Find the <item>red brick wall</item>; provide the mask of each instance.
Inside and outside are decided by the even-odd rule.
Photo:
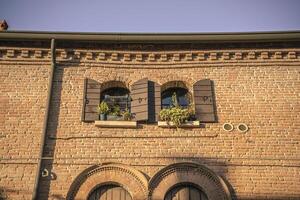
[[[33,61],[30,63],[23,62],[9,61],[0,56],[1,59],[0,64],[0,126],[0,140],[1,144],[0,151],[0,188],[4,192],[3,196],[7,196],[11,199],[31,199],[36,172],[37,162],[39,153],[42,124],[44,116],[47,91],[47,85],[49,73],[47,64],[40,63]]]
[[[246,50],[236,49],[227,52],[223,50],[205,51],[203,60],[200,52],[194,52],[192,58],[183,51],[179,62],[172,60],[173,52],[167,52],[167,61],[161,59],[158,51],[154,62],[147,59],[147,52],[126,52],[132,53],[130,61],[126,61],[120,53],[113,59],[108,52],[104,60],[98,55],[100,50],[92,53],[81,50],[81,60],[76,60],[71,51],[58,50],[58,64],[55,72],[47,135],[56,139],[47,139],[44,157],[54,158],[43,162],[43,168],[47,168],[54,174],[54,178],[41,178],[40,199],[65,198],[72,182],[78,174],[90,166],[106,162],[117,162],[131,165],[151,178],[158,170],[174,162],[195,161],[208,167],[226,179],[234,190],[238,199],[277,199],[300,198],[299,105],[299,68],[300,60],[299,49],[250,49]],[[217,109],[218,123],[206,123],[204,128],[186,129],[175,129],[161,128],[154,124],[143,124],[137,129],[96,128],[93,123],[80,122],[82,104],[84,78],[90,78],[102,82],[113,80],[121,80],[129,85],[145,77],[161,84],[174,80],[184,80],[192,92],[192,84],[201,79],[208,78],[214,81]],[[33,189],[45,103],[50,65],[48,57],[35,58],[35,50],[27,59],[18,54],[11,58],[7,54],[7,48],[2,48],[0,57],[1,91],[1,144],[1,170],[0,185],[11,199],[29,199]],[[249,125],[249,131],[245,133],[237,132],[236,127],[240,122]],[[231,132],[223,131],[222,126],[224,122],[231,122],[236,128]],[[135,53],[139,54],[144,53],[142,61],[135,60]],[[256,51],[255,57],[251,58],[251,51]],[[278,59],[276,52],[283,52]]]

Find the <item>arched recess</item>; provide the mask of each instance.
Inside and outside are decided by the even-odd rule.
[[[85,170],[80,174],[76,178],[71,185],[67,195],[67,200],[84,200],[88,199],[88,196],[93,189],[100,185],[110,184],[113,183],[118,185],[122,187],[127,190],[130,194],[133,200],[146,200],[148,195],[148,182],[145,176],[139,171],[129,166],[123,164],[113,163],[105,163],[107,164],[93,166]]]
[[[171,81],[164,83],[161,87],[161,102],[162,108],[167,108],[171,106],[172,104],[173,94],[175,93],[176,95],[178,104],[183,107],[188,107],[192,102],[192,95],[186,82],[177,80],[178,81]]]
[[[130,109],[130,99],[129,97],[130,93],[128,85],[126,82],[118,80],[112,80],[101,83],[99,81],[88,78],[85,78],[84,82],[83,95],[83,103],[81,120],[84,122],[93,122],[99,120],[99,116],[98,107],[99,103],[104,100],[112,107],[120,107],[120,110],[123,111],[127,108]],[[105,99],[105,97],[106,96],[109,98]]]
[[[176,163],[168,166],[157,172],[155,176],[150,180],[149,185],[149,196],[151,200],[162,200],[168,192],[172,188],[176,185],[180,185],[181,183],[185,183],[192,184],[200,188],[207,196],[209,200],[230,200],[231,197],[228,186],[227,186],[222,178],[206,167],[195,163],[185,162],[183,163]]]
[[[129,85],[126,82],[117,80],[108,80],[110,81],[103,82],[101,85],[101,90],[103,91],[110,88],[122,88],[129,89]]]

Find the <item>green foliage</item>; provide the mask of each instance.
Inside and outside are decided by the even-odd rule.
[[[169,108],[164,108],[166,109],[162,109],[159,114],[160,120],[165,121],[170,121],[171,109]]]
[[[172,96],[172,107],[162,109],[159,114],[161,120],[169,122],[173,122],[176,127],[178,127],[183,123],[187,121],[195,112],[193,106],[191,105],[187,108],[182,108],[178,103],[176,94],[175,92]]]
[[[98,106],[98,112],[101,114],[108,114],[110,110],[109,106],[108,105],[105,101],[102,101]]]
[[[116,105],[112,107],[110,113],[111,115],[116,116],[120,116],[121,114],[121,110],[119,105]]]
[[[174,107],[170,109],[170,121],[174,123],[176,127],[180,126],[180,125],[188,120],[189,116],[188,110],[187,109],[183,109],[179,107]]]
[[[123,112],[122,113],[123,118],[125,121],[129,121],[133,119],[133,115],[132,114],[128,109],[127,107],[126,110]]]

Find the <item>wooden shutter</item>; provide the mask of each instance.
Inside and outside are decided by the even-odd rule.
[[[201,123],[202,122],[215,122],[216,120],[216,114],[214,101],[213,86],[212,81],[208,79],[204,79],[199,81],[195,83],[193,87],[194,91],[194,99],[196,115],[197,119],[199,119]]]
[[[148,119],[148,80],[149,79],[145,78],[133,83],[133,84],[131,88],[131,93],[130,93],[132,101],[131,102],[131,113],[133,113],[136,121],[147,121]]]
[[[159,84],[152,81],[149,81],[148,86],[148,93],[149,103],[148,107],[149,113],[149,117],[148,122],[155,122],[159,120],[159,113],[161,109],[161,88]]]
[[[164,200],[208,200],[208,199],[205,193],[198,189],[192,186],[180,186],[176,188],[175,188],[168,192]]]
[[[100,83],[94,80],[90,79],[85,79],[84,84],[84,94],[82,118],[82,121],[87,122],[92,122],[99,119],[99,114],[97,108],[100,102],[100,97],[101,87]]]
[[[118,186],[108,185],[110,186],[103,186],[95,190],[89,195],[88,200],[132,200],[132,198],[128,192],[123,188]]]

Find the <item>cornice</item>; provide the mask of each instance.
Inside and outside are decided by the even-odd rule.
[[[203,50],[181,51],[126,51],[104,50],[69,49],[56,49],[56,57],[57,61],[68,62],[88,62],[97,63],[120,64],[184,64],[188,63],[192,64],[194,63],[217,62],[246,61],[252,62],[259,61],[263,62],[272,60],[273,61],[300,61],[300,49],[260,49],[238,50],[239,49],[231,50]],[[0,60],[11,61],[16,60],[22,60],[49,61],[51,57],[50,50],[48,49],[32,48],[11,48],[0,47]]]

